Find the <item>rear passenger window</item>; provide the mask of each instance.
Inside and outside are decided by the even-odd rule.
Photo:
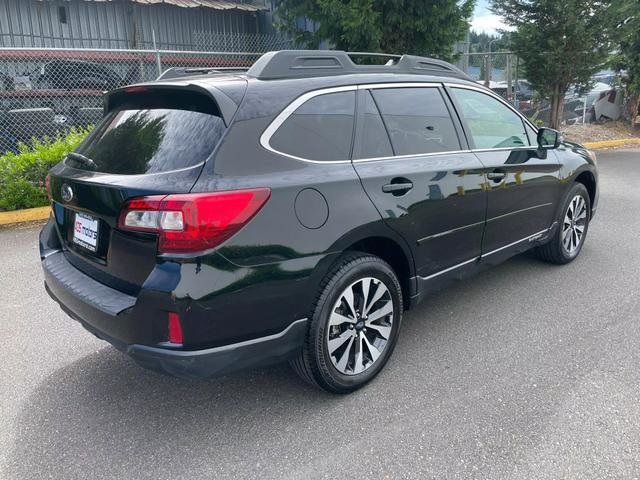
[[[354,120],[355,100],[355,91],[350,91],[318,95],[307,101],[291,114],[272,136],[269,143],[277,151],[305,159],[323,161],[333,161],[348,160],[350,156]]]
[[[369,90],[363,93],[363,105],[358,107],[359,112],[358,119],[356,150],[353,157],[361,159],[380,157],[388,157],[393,156],[393,151],[384,124]]]
[[[383,119],[396,155],[406,155],[452,151],[460,150],[460,145],[452,119],[440,92],[437,88],[424,88],[373,89],[372,93]]]

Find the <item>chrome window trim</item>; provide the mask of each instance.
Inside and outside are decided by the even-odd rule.
[[[312,98],[326,94],[342,92],[354,91],[358,90],[356,85],[350,85],[346,86],[334,87],[310,91],[305,93],[298,97],[292,102],[279,114],[276,117],[264,131],[260,138],[260,143],[262,147],[274,153],[305,162],[325,164],[338,164],[351,163],[351,160],[339,160],[335,161],[306,159],[277,150],[270,145],[271,138],[279,128],[297,108]]]
[[[457,83],[425,82],[388,82],[384,83],[353,84],[344,86],[324,88],[307,92],[298,97],[282,110],[263,132],[260,138],[260,146],[273,153],[304,162],[318,164],[335,164],[358,163],[373,161],[396,160],[429,156],[469,153],[496,152],[502,151],[527,150],[535,147],[534,145],[515,147],[489,148],[479,149],[467,149],[404,155],[395,155],[383,157],[375,157],[349,160],[349,159],[332,161],[326,160],[314,160],[300,157],[280,151],[272,147],[270,143],[271,138],[279,128],[295,110],[307,101],[321,95],[341,92],[388,88],[438,88],[444,86],[451,88],[460,88],[478,91],[494,98],[514,112],[535,131],[536,127],[518,111],[501,97],[486,88]]]
[[[492,148],[474,149],[470,150],[471,152],[480,153],[491,152],[508,151],[529,150],[534,149],[537,147],[531,145],[529,146],[508,147]]]
[[[439,88],[443,84],[439,82],[388,82],[386,83],[362,84],[357,84],[345,86],[325,88],[311,91],[303,94],[290,103],[269,125],[264,131],[260,138],[260,145],[267,150],[273,153],[304,162],[320,164],[343,164],[352,162],[357,163],[369,161],[374,161],[398,159],[439,155],[443,155],[463,153],[470,153],[470,150],[460,150],[424,153],[420,154],[398,155],[383,157],[378,157],[350,160],[338,160],[334,161],[324,160],[314,160],[296,156],[278,150],[272,147],[270,143],[271,138],[279,128],[295,110],[307,101],[320,95],[339,92],[374,89],[389,88]]]
[[[438,88],[442,86],[442,83],[436,82],[388,82],[386,83],[379,83],[361,84],[357,85],[358,90],[382,89],[383,88]]]

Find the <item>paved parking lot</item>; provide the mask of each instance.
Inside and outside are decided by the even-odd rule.
[[[147,372],[67,318],[44,292],[37,251],[37,229],[32,227],[0,231],[0,302],[3,312],[0,328],[0,479],[75,478],[105,479],[242,478],[481,478],[485,479],[634,478],[640,473],[640,151],[600,152],[601,204],[580,259],[566,267],[553,267],[523,256],[433,296],[406,316],[399,343],[387,368],[371,385],[349,396],[331,396],[304,385],[285,365],[204,382],[183,381]]]

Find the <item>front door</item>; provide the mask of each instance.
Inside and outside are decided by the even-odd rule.
[[[474,264],[480,254],[482,235],[485,221],[486,197],[482,164],[474,154],[468,151],[459,123],[443,90],[436,84],[421,86],[372,86],[360,89],[358,93],[358,114],[353,164],[367,193],[388,225],[404,237],[412,247],[418,275],[424,279],[430,279],[449,272],[456,273],[462,266]]]
[[[560,194],[559,165],[554,151],[538,151],[533,131],[514,110],[493,95],[478,90],[459,87],[449,87],[449,92],[459,113],[472,149],[483,165],[486,176],[486,188],[488,192],[487,221],[482,248],[483,258],[502,252],[506,255],[513,253],[513,249],[525,250],[529,243],[545,233],[552,224]]]

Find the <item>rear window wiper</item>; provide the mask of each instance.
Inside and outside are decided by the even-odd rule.
[[[76,152],[71,152],[67,155],[67,159],[71,159],[85,167],[87,167],[92,170],[96,170],[97,166],[95,162],[91,159],[83,155]]]

